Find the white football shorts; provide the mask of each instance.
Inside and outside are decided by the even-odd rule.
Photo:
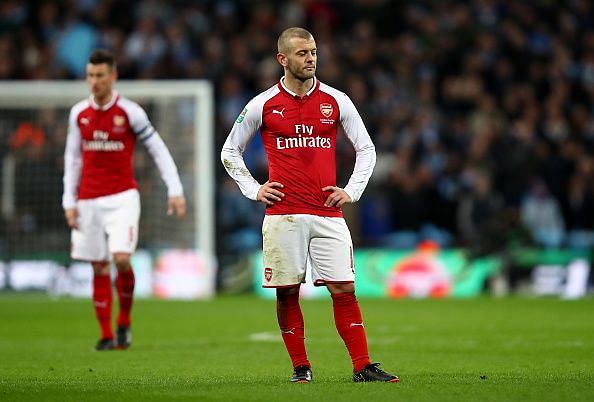
[[[72,242],[71,257],[78,260],[89,261],[109,261],[112,254],[120,252],[132,254],[136,249],[138,238],[138,231],[140,212],[140,200],[138,192],[135,188],[116,194],[89,199],[79,200],[77,206],[79,215],[78,220],[78,229],[72,230],[71,240]]]
[[[347,283],[354,282],[354,272],[353,249],[350,232],[343,218],[318,216],[305,214],[293,215],[266,215],[262,224],[263,244],[263,287],[268,288],[290,287],[305,282],[306,268],[311,265],[311,272],[314,285],[319,286],[329,283]]]

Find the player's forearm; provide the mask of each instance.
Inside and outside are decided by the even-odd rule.
[[[70,209],[76,207],[77,199],[77,192],[78,186],[73,184],[74,180],[65,174],[63,179],[64,187],[64,191],[62,197],[62,205],[63,209]],[[78,180],[75,182],[78,183]]]
[[[356,160],[354,169],[348,183],[343,189],[352,197],[352,202],[358,201],[363,193],[372,174],[376,159],[375,147],[359,114],[351,100],[345,96],[339,99],[342,113],[340,122],[344,130],[347,137],[355,149],[356,153]]]
[[[221,152],[221,160],[227,172],[235,181],[238,185],[243,195],[252,200],[256,200],[258,191],[261,185],[255,180],[247,168],[242,155],[240,151],[229,146],[227,141]]]
[[[62,196],[62,206],[64,210],[74,208],[76,207],[77,199],[77,195],[76,188],[67,188],[66,185],[64,186],[65,190]]]
[[[168,197],[175,197],[183,195],[183,189],[176,165],[168,149],[159,135],[155,132],[144,143],[155,163],[160,173],[160,174],[168,189]]]
[[[68,209],[76,207],[78,188],[80,180],[82,166],[82,162],[80,156],[67,152],[65,155],[63,183],[63,188],[62,205],[64,209]]]
[[[348,183],[344,189],[351,197],[353,202],[358,201],[363,193],[372,174],[376,159],[375,147],[370,141],[368,144],[356,152],[356,160],[354,169]]]

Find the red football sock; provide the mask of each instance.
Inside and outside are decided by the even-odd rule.
[[[96,316],[99,322],[101,329],[101,339],[113,339],[113,334],[111,322],[112,304],[112,295],[111,278],[109,274],[107,275],[95,275],[93,283],[93,299]]]
[[[279,326],[281,330],[282,337],[292,362],[294,368],[304,365],[311,366],[307,358],[304,341],[304,321],[299,302],[299,292],[298,292],[281,297],[277,296],[277,314]]]
[[[133,295],[135,283],[135,277],[132,268],[124,272],[118,271],[116,282],[116,286],[119,300],[119,314],[117,320],[117,326],[130,326],[130,316],[133,300]]]
[[[334,315],[336,327],[347,348],[352,360],[354,370],[359,371],[370,363],[367,344],[366,335],[360,310],[359,305],[354,293],[338,293],[332,295]]]

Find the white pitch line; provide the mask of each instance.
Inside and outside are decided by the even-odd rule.
[[[258,333],[253,333],[249,335],[249,339],[252,341],[257,342],[279,342],[283,341],[281,335],[277,332],[260,332]]]

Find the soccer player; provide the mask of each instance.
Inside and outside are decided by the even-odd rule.
[[[135,280],[130,260],[137,244],[140,210],[139,195],[133,173],[133,152],[137,139],[143,143],[154,160],[168,189],[168,215],[175,214],[180,219],[185,215],[186,205],[182,187],[176,166],[166,146],[140,106],[118,94],[113,88],[117,75],[115,58],[110,52],[98,49],[92,53],[86,67],[86,78],[91,93],[88,99],[82,100],[72,107],[69,117],[68,132],[65,150],[64,189],[62,202],[68,226],[72,229],[71,240],[71,258],[91,262],[94,271],[93,290],[94,309],[101,329],[101,337],[96,346],[96,350],[127,349],[131,343],[130,318]],[[119,311],[115,341],[111,322],[112,310],[112,286],[110,274],[111,259],[117,268],[116,288],[119,300]]]
[[[367,184],[375,164],[375,148],[358,112],[349,97],[337,90],[318,81],[315,76],[317,57],[316,43],[311,33],[301,28],[289,28],[279,36],[277,60],[285,70],[279,83],[252,99],[238,117],[222,149],[221,159],[229,175],[235,180],[246,197],[266,204],[266,215],[262,225],[264,266],[263,287],[276,288],[278,322],[285,345],[293,364],[292,382],[311,382],[312,372],[304,344],[304,322],[299,302],[299,285],[305,281],[306,265],[311,266],[314,285],[327,287],[332,297],[336,327],[348,350],[353,364],[353,382],[377,381],[398,382],[398,377],[385,372],[369,359],[366,336],[360,310],[355,294],[352,239],[341,212],[342,205],[358,200]],[[356,151],[355,169],[344,189],[336,186],[335,148],[338,123],[341,125]],[[248,142],[259,129],[269,161],[269,180],[262,185],[255,180],[246,167],[242,155]]]

